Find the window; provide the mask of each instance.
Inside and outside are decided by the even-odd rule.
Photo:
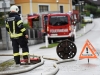
[[[21,6],[18,6],[19,10],[19,12],[17,13],[21,14]]]
[[[44,12],[48,11],[48,5],[39,5],[39,12]]]
[[[63,13],[63,6],[60,6],[60,12]]]
[[[68,24],[68,17],[66,16],[51,16],[50,19],[50,23],[48,24],[55,26],[59,26]]]

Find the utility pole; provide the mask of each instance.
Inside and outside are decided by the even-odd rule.
[[[33,10],[32,5],[32,3],[33,5],[32,0],[30,0],[30,14],[32,15],[33,14]]]
[[[5,0],[3,0],[3,2],[2,6],[4,10],[4,21],[5,21],[6,21],[6,5]],[[6,49],[8,50],[9,47],[8,42],[8,35],[6,30]],[[6,28],[6,23],[4,22],[5,25]]]

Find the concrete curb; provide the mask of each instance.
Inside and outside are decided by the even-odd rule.
[[[83,36],[92,30],[95,26],[94,22],[93,25],[87,32],[86,32],[82,34],[79,34],[81,35],[75,38],[77,39]],[[77,32],[76,31],[76,33],[77,33]]]
[[[5,71],[0,72],[0,75],[6,75],[11,74],[15,74],[24,72],[29,71],[39,66],[44,64],[44,61],[42,57],[39,58],[41,58],[41,62],[33,65],[25,65],[26,67],[22,69],[17,70],[13,70]]]

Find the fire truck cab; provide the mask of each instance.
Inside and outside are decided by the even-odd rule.
[[[43,32],[44,30],[43,35],[43,36],[47,35],[48,37],[49,44],[50,43],[52,43],[52,40],[54,42],[59,40],[68,39],[74,42],[75,40],[75,36],[74,29],[75,25],[73,20],[72,20],[70,15],[66,13],[53,13],[51,14],[46,14],[42,16],[43,21],[42,19],[43,23],[42,21],[43,25],[42,23],[43,26],[43,30],[44,28]]]

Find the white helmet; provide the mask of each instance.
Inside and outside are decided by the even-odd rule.
[[[13,12],[18,12],[19,10],[18,6],[14,5],[13,4],[10,8],[10,11]]]

